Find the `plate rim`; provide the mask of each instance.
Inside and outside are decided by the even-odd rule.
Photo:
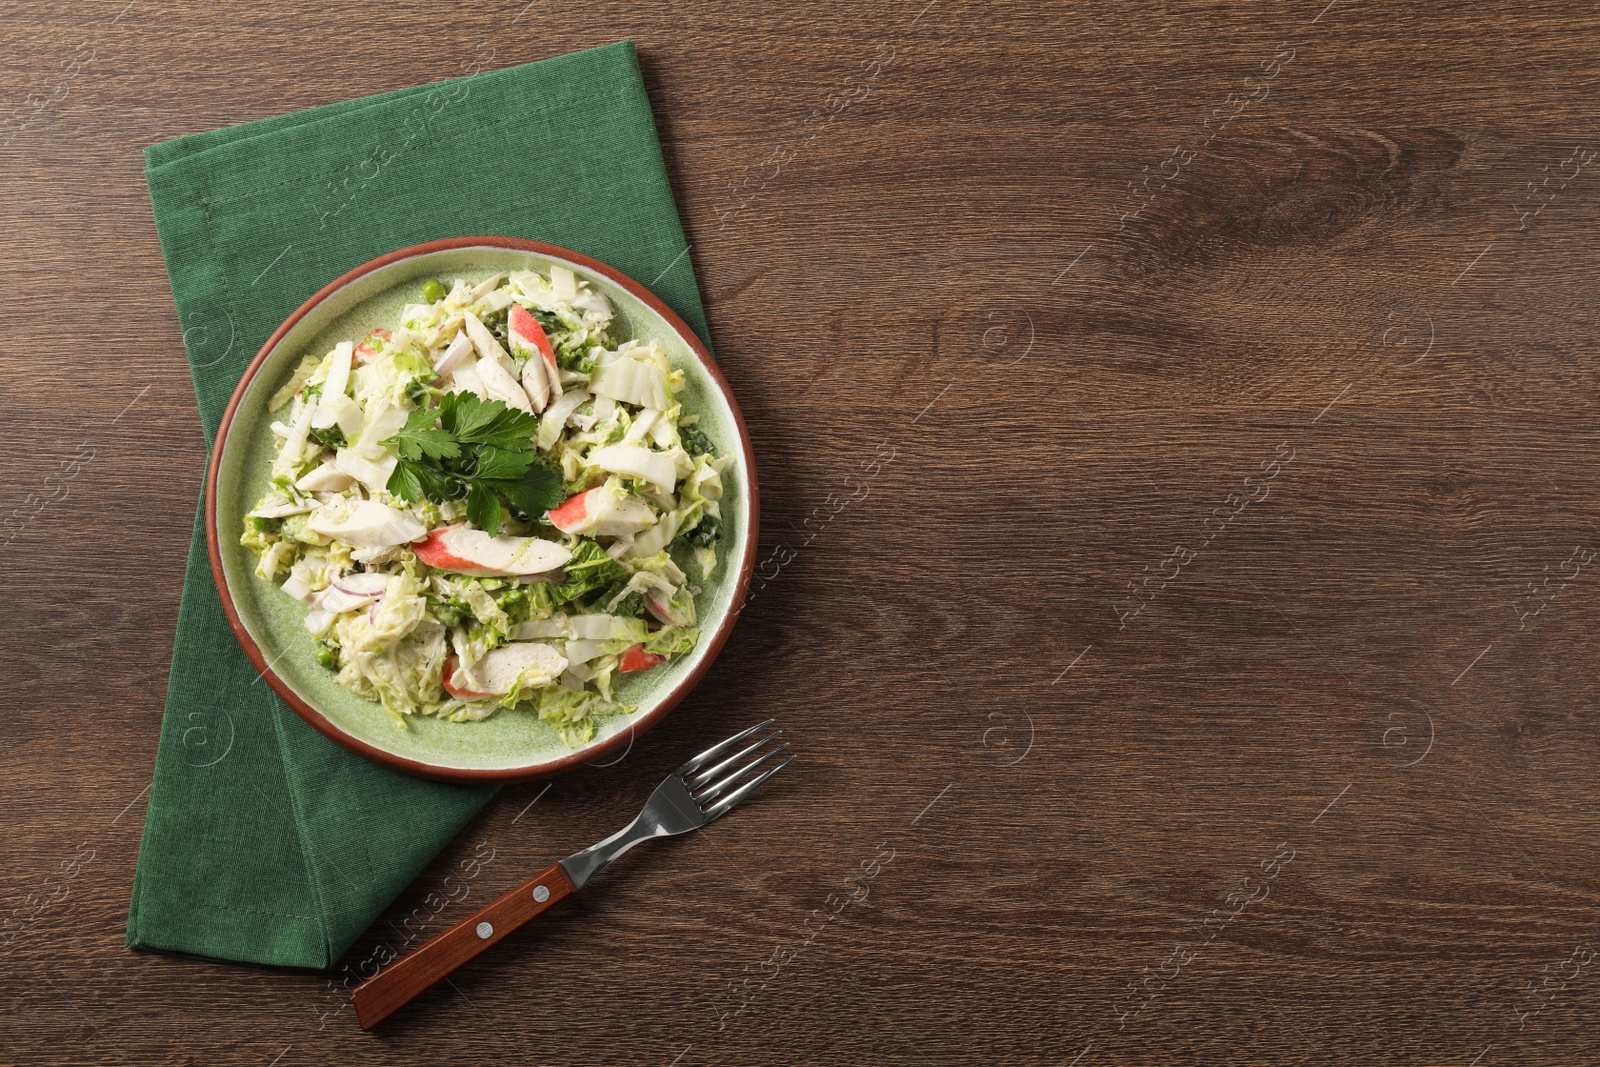
[[[530,239],[502,236],[468,236],[440,239],[407,246],[370,260],[335,278],[309,297],[272,333],[246,367],[221,417],[207,464],[205,518],[207,547],[212,575],[225,616],[248,659],[275,693],[309,725],[337,744],[383,766],[435,780],[472,783],[529,781],[558,775],[577,767],[597,762],[652,728],[683,700],[715,662],[745,604],[752,579],[759,541],[759,488],[752,444],[742,411],[724,375],[700,338],[678,315],[645,286],[611,266],[567,248]],[[365,275],[399,261],[443,251],[483,247],[520,251],[569,262],[606,278],[645,303],[679,334],[706,370],[731,411],[737,431],[746,484],[749,527],[744,555],[727,609],[713,634],[709,635],[702,659],[649,712],[596,746],[536,765],[507,768],[461,768],[434,764],[389,752],[350,734],[299,695],[273,670],[238,613],[221,556],[217,487],[222,458],[241,398],[265,361],[292,328],[335,293]]]

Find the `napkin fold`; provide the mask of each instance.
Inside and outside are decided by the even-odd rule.
[[[626,41],[584,52],[184,137],[146,149],[148,186],[208,444],[245,366],[282,319],[326,282],[378,255],[428,239],[485,234],[520,236],[568,247],[608,263],[648,285],[705,339],[703,312],[633,45]],[[227,625],[209,567],[202,518],[197,518],[189,552],[164,717],[128,922],[128,947],[245,962],[329,968],[422,868],[494,794],[494,787],[443,785],[383,768],[337,746],[306,725],[259,679]]]

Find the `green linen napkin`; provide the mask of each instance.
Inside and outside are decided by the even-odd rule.
[[[181,138],[147,148],[147,181],[208,443],[246,364],[282,319],[326,282],[376,256],[413,243],[454,236],[496,234],[538,239],[584,252],[646,283],[705,339],[703,314],[632,42],[626,41],[580,53]],[[164,718],[129,917],[127,943],[134,948],[276,965],[328,968],[495,791],[420,780],[373,764],[325,740],[288,709],[257,676],[227,626],[209,568],[201,521],[197,521],[190,547]]]

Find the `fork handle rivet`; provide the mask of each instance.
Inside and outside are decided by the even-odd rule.
[[[549,899],[550,893],[549,889],[545,885],[540,885],[533,888],[532,895],[534,900],[541,903]]]
[[[493,935],[494,929],[491,923],[486,921],[478,923],[475,929],[478,938],[486,940]]]

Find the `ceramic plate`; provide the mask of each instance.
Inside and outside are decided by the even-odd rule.
[[[566,249],[508,237],[471,237],[433,242],[395,251],[338,278],[308,300],[271,336],[246,371],[224,414],[208,469],[206,519],[211,564],[226,613],[246,653],[277,693],[311,725],[341,745],[384,764],[431,777],[453,780],[515,780],[549,775],[602,758],[666,715],[703,676],[725,641],[748,589],[757,541],[757,493],[753,460],[741,414],[718,368],[692,330],[643,286],[613,269]],[[315,660],[316,640],[303,625],[306,607],[254,573],[255,555],[239,544],[245,514],[266,488],[274,444],[266,404],[307,352],[322,352],[391,322],[427,278],[478,280],[516,268],[547,271],[551,264],[565,265],[609,298],[615,309],[614,337],[659,340],[688,381],[681,398],[686,413],[698,414],[719,455],[734,457],[724,475],[723,528],[717,568],[701,585],[698,611],[703,635],[696,649],[650,670],[617,677],[613,696],[638,709],[633,715],[604,718],[595,738],[581,749],[568,748],[549,725],[524,710],[501,711],[481,722],[454,723],[417,715],[401,730],[380,705],[347,691]]]

